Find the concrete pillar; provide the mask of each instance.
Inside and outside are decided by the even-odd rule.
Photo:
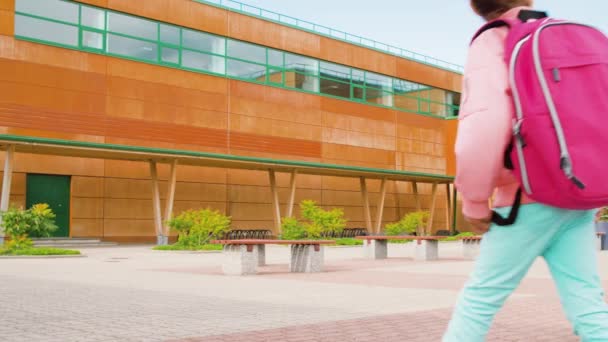
[[[291,254],[289,271],[295,273],[310,273],[321,272],[323,268],[323,246],[319,245],[291,245]]]
[[[364,240],[363,250],[364,258],[369,259],[378,260],[382,259],[386,259],[388,255],[388,240]]]
[[[462,244],[463,256],[466,260],[475,260],[477,257],[479,253],[480,248],[481,240],[470,240],[464,239],[466,240],[462,240]]]
[[[414,259],[417,261],[432,261],[438,259],[438,241],[434,240],[423,240],[415,242],[414,255]]]
[[[226,275],[240,276],[245,275],[252,275],[257,273],[257,268],[259,261],[258,248],[253,245],[224,245],[223,255],[224,259],[222,267],[223,273]]]
[[[266,249],[266,245],[262,244],[255,246],[257,247],[258,257],[258,266],[265,266],[266,264],[266,252],[265,254]]]

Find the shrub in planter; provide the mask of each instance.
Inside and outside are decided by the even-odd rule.
[[[390,236],[405,235],[410,235],[414,233],[419,236],[425,235],[425,228],[429,218],[430,213],[421,211],[423,212],[414,212],[407,214],[399,221],[395,223],[387,224],[385,227],[385,233]]]
[[[207,209],[201,210],[189,210],[184,212],[168,221],[167,223],[171,229],[179,233],[177,244],[182,246],[195,248],[207,244],[212,240],[222,238],[230,229],[231,218],[224,215],[217,210]]]
[[[303,239],[319,239],[328,236],[336,236],[342,233],[345,227],[347,222],[344,218],[344,210],[336,208],[331,210],[325,210],[319,207],[316,202],[309,200],[305,200],[300,203],[300,208],[302,221],[292,218],[284,218],[282,225],[282,233],[281,238],[286,240]]]

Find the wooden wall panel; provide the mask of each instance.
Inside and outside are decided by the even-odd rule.
[[[0,9],[0,35],[11,36],[15,35],[14,34],[14,21],[15,19],[14,12],[10,10]]]

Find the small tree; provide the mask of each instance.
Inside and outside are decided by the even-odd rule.
[[[386,225],[385,230],[386,234],[391,236],[395,236],[407,234],[412,234],[415,232],[417,236],[421,236],[426,235],[426,227],[430,214],[424,211],[419,212],[414,212],[407,214],[398,222]]]
[[[187,247],[195,247],[208,244],[210,240],[221,238],[230,230],[231,218],[218,212],[220,211],[209,209],[202,210],[189,210],[184,212],[168,221],[167,223],[172,230],[177,231],[179,235],[177,244]]]
[[[54,221],[55,215],[47,204],[37,204],[26,210],[19,208],[11,208],[2,214],[2,225],[6,234],[11,240],[6,244],[6,248],[13,250],[28,248],[33,245],[30,236],[49,237],[57,228]]]

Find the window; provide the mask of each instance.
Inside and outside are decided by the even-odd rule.
[[[86,6],[82,6],[81,11],[81,25],[91,28],[93,28],[101,30],[105,30],[105,12],[99,9]]]
[[[267,49],[268,51],[268,64],[277,67],[283,68],[284,66],[284,53],[281,51],[276,50],[272,49]]]
[[[262,64],[266,64],[266,48],[248,43],[238,41],[230,39],[228,41],[228,47],[227,56]]]
[[[15,35],[69,46],[78,47],[78,28],[74,26],[47,21],[17,14],[15,16]]]
[[[229,59],[227,62],[227,74],[230,76],[247,79],[259,82],[266,82],[266,66],[257,64],[249,63],[241,61]]]
[[[285,53],[285,69],[295,71],[302,73],[317,75],[319,67],[319,61],[312,58],[302,56],[289,53]]]
[[[82,46],[85,48],[89,48],[97,50],[104,50],[104,46],[103,45],[104,41],[104,37],[102,33],[90,31],[83,31],[82,36]]]
[[[180,44],[180,29],[177,27],[169,25],[164,24],[160,24],[160,39],[162,43],[170,44],[175,46],[179,46]]]
[[[220,55],[225,55],[225,39],[220,37],[205,33],[184,29],[182,29],[182,46],[186,48],[205,52],[209,52]]]
[[[75,3],[57,0],[17,0],[15,4],[15,8],[17,12],[25,13],[56,20],[68,23],[77,24],[79,23],[79,5]]]
[[[148,61],[157,61],[158,45],[156,44],[136,39],[119,36],[112,34],[108,34],[107,43],[107,51],[110,53],[127,57]]]
[[[142,38],[156,41],[158,37],[158,24],[154,22],[147,20],[112,12],[108,12],[108,31],[128,35],[134,37]]]
[[[225,74],[225,58],[211,55],[187,50],[182,50],[182,66],[192,69],[212,72],[221,74]]]
[[[174,64],[179,64],[179,50],[172,48],[162,46],[161,51],[161,61],[165,63]]]

